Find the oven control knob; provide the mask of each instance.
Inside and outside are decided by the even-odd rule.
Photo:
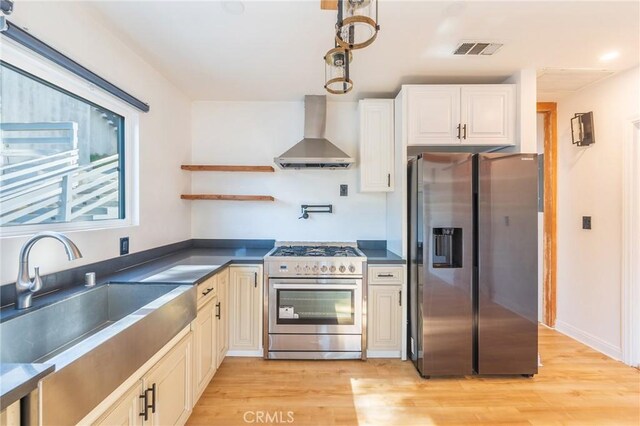
[[[346,271],[346,267],[344,265],[340,265],[339,270],[342,274],[343,273]]]
[[[330,272],[332,272],[332,273],[336,271],[336,269],[335,265],[331,265],[330,268]]]
[[[321,267],[321,271],[324,273],[327,272],[328,269],[326,265],[322,265]]]
[[[309,273],[310,271],[310,267],[309,265],[305,265],[305,273]]]
[[[349,265],[349,272],[354,273],[356,269],[354,265],[352,264],[353,265]]]
[[[299,273],[300,271],[301,273],[301,267],[300,265],[296,265],[295,267],[295,271]]]
[[[316,265],[314,265],[313,268],[312,267],[314,273],[317,273],[318,269],[318,266]]]

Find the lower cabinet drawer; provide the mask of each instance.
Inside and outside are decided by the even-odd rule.
[[[197,304],[199,308],[215,297],[217,293],[217,276],[215,275],[209,278],[197,286]]]
[[[373,285],[378,284],[402,284],[403,280],[403,268],[400,266],[395,267],[389,266],[370,266],[368,269],[368,283]]]

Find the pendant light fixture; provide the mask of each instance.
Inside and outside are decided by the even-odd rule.
[[[376,39],[378,31],[380,28],[378,24],[378,0],[338,0],[338,17],[336,27],[336,42],[341,47],[353,50],[364,48],[370,45]]]
[[[347,94],[353,87],[353,83],[349,75],[349,66],[352,59],[352,54],[350,50],[339,46],[337,46],[327,52],[324,57],[325,65],[325,89],[332,94]]]

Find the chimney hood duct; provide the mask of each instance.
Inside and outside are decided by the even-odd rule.
[[[354,163],[353,159],[325,138],[326,116],[326,96],[319,96],[305,95],[305,117],[304,138],[299,142],[280,156],[273,159],[281,169],[347,169]]]

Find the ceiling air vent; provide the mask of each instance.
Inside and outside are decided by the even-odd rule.
[[[503,45],[499,43],[481,42],[463,42],[454,50],[454,55],[492,55],[498,51]]]

